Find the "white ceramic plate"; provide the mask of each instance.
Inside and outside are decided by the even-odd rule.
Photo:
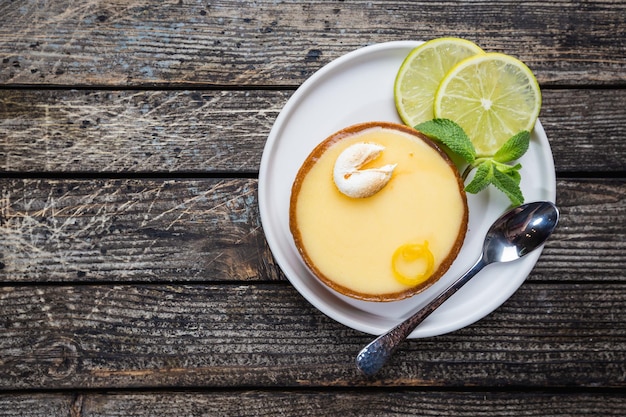
[[[300,166],[315,146],[331,134],[343,128],[360,122],[381,121],[401,122],[396,112],[393,96],[393,86],[396,73],[403,60],[413,48],[422,42],[401,41],[371,45],[342,56],[323,67],[301,85],[289,100],[277,118],[268,138],[262,158],[259,177],[259,205],[262,224],[270,248],[276,260],[294,287],[315,307],[338,322],[357,330],[377,335],[388,330],[425,304],[444,289],[475,262],[479,256],[484,236],[491,223],[509,207],[509,200],[493,187],[477,195],[468,194],[469,216],[469,229],[461,252],[449,270],[438,282],[422,293],[398,302],[382,303],[355,300],[335,292],[327,287],[311,274],[302,260],[293,242],[289,227],[289,204],[291,187]],[[541,251],[537,250],[526,257],[513,263],[490,265],[438,309],[411,334],[412,338],[427,337],[444,334],[474,323],[496,309],[518,289],[536,263]],[[526,201],[547,200],[554,201],[556,185],[553,160],[548,141],[540,122],[537,122],[531,140],[530,148],[520,161],[523,165],[521,185]]]

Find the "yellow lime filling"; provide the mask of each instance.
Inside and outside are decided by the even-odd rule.
[[[306,252],[320,274],[352,292],[360,294],[390,294],[403,291],[416,285],[418,273],[425,280],[436,272],[455,244],[463,218],[464,210],[463,200],[454,171],[435,149],[410,134],[385,128],[374,127],[361,131],[334,144],[321,155],[302,182],[295,214]],[[340,192],[333,181],[333,169],[337,157],[353,143],[378,143],[385,148],[378,158],[362,167],[366,169],[397,163],[390,181],[378,192],[368,198],[350,198]],[[395,268],[408,279],[399,278],[394,273],[391,260],[398,247],[408,242],[422,243],[427,240],[427,250],[411,263],[399,258]],[[430,259],[430,266],[424,260]]]

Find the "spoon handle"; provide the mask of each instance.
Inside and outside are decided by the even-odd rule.
[[[483,268],[487,265],[482,254],[480,259],[464,274],[442,292],[425,306],[410,317],[386,333],[378,337],[363,348],[358,354],[356,358],[356,366],[365,376],[372,376],[377,373],[392,355],[402,341],[406,339],[412,331],[449,298],[454,294]]]

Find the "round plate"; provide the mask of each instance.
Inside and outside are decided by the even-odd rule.
[[[450,269],[438,282],[422,293],[401,301],[385,303],[355,300],[333,291],[320,282],[307,268],[296,249],[289,228],[289,208],[291,187],[300,166],[314,147],[334,132],[356,123],[375,121],[387,121],[401,123],[394,106],[393,87],[396,72],[410,51],[422,42],[402,41],[371,45],[349,53],[329,63],[304,82],[288,101],[273,125],[262,156],[259,178],[259,205],[262,224],[270,248],[278,264],[292,284],[312,305],[333,319],[354,329],[376,335],[385,332],[423,306],[449,285],[478,259],[486,232],[495,219],[510,207],[506,196],[492,187],[476,195],[468,194],[469,216],[468,231],[461,251]],[[538,250],[513,263],[490,265],[432,314],[411,334],[411,338],[427,337],[444,334],[474,323],[496,309],[514,293],[524,281],[542,252]],[[530,148],[519,162],[523,165],[521,186],[526,201],[549,200],[554,202],[556,185],[552,154],[544,131],[539,120],[532,134]]]

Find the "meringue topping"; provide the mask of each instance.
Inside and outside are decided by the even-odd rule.
[[[356,198],[363,198],[372,196],[378,192],[390,181],[393,171],[398,164],[389,164],[378,168],[360,169],[366,164],[376,159],[384,150],[383,146],[373,143],[362,142],[353,144],[344,150],[337,158],[334,166],[333,177],[335,183],[340,192],[349,197]]]

